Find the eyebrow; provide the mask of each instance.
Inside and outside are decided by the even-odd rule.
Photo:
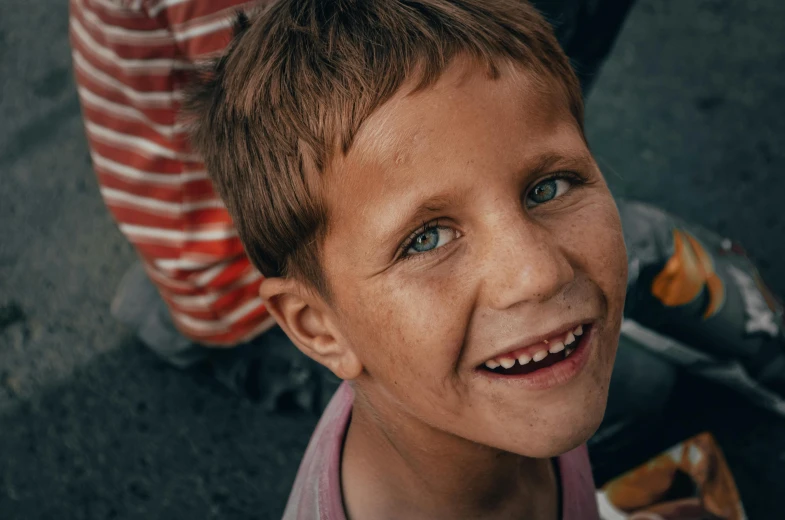
[[[532,165],[525,168],[527,177],[534,177],[547,172],[558,165],[561,168],[567,168],[585,166],[592,161],[591,153],[582,152],[568,156],[559,153],[551,152],[547,152],[536,156],[532,161]]]
[[[451,205],[455,202],[455,197],[443,195],[437,195],[431,197],[420,203],[414,211],[414,212],[409,215],[404,222],[412,223],[426,221],[431,219],[433,215],[442,211]]]

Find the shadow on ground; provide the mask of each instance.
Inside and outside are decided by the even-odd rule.
[[[280,518],[298,464],[316,419],[303,416],[267,416],[249,403],[233,397],[197,375],[183,374],[163,365],[131,338],[125,338],[115,351],[94,357],[88,365],[75,371],[70,380],[12,408],[0,420],[3,441],[0,445],[0,518],[4,519],[219,518],[225,519]]]

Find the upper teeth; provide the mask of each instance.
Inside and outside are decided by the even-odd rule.
[[[549,351],[551,353],[557,353],[563,350],[564,350],[565,346],[561,341],[555,343],[550,346]]]
[[[520,365],[525,365],[532,361],[537,362],[542,361],[550,353],[554,354],[566,349],[566,355],[570,355],[576,346],[569,346],[575,343],[576,337],[580,337],[583,333],[583,326],[579,324],[576,328],[566,334],[564,341],[557,341],[550,344],[548,350],[543,349],[536,352],[531,356],[525,353],[520,355],[517,359],[512,357],[506,356],[486,361],[485,366],[492,370],[500,366],[506,369],[512,368],[517,361]]]
[[[548,354],[548,352],[544,350],[540,350],[535,353],[532,358],[534,362],[538,362],[545,358]]]

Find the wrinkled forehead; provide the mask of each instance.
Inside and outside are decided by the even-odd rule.
[[[360,128],[349,154],[356,160],[399,164],[407,159],[420,139],[430,131],[447,131],[450,119],[443,117],[436,121],[423,119],[423,108],[438,114],[442,107],[453,111],[457,101],[467,107],[480,108],[485,100],[484,91],[493,96],[501,96],[512,101],[510,105],[520,118],[532,118],[534,112],[548,112],[569,120],[573,119],[565,90],[555,78],[536,73],[508,60],[498,61],[499,77],[491,78],[488,68],[471,58],[462,56],[454,59],[434,84],[419,91],[416,77],[404,84],[393,97],[373,112]]]

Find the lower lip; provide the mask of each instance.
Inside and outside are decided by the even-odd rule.
[[[570,356],[552,365],[527,374],[513,375],[504,375],[481,369],[476,369],[479,374],[494,381],[507,382],[527,388],[534,391],[545,390],[565,384],[577,376],[583,369],[587,363],[591,351],[591,347],[595,334],[596,325],[592,324],[580,338],[576,348]]]

